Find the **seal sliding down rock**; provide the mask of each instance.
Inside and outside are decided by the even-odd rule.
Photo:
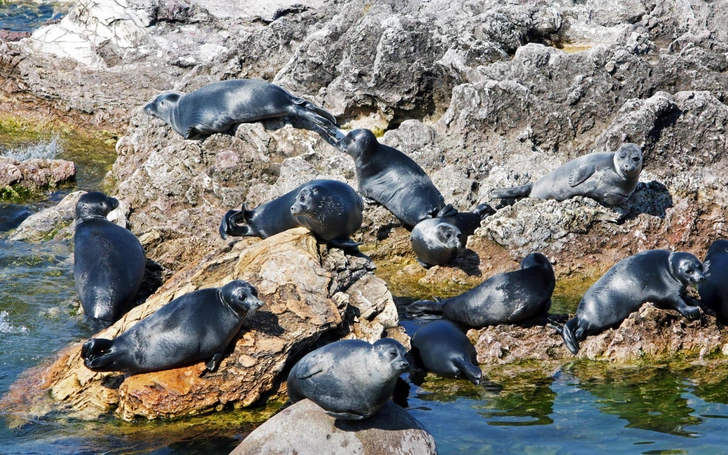
[[[93,338],[83,345],[81,355],[86,366],[93,371],[119,371],[132,374],[169,369],[208,359],[206,365],[208,370],[213,371],[217,368],[228,345],[238,333],[245,319],[264,303],[257,298],[257,290],[245,281],[235,280],[220,288],[211,288],[194,291],[173,300],[114,339]]]
[[[290,401],[295,403],[307,397],[325,410],[327,414],[341,419],[360,420],[371,416],[388,401],[392,394],[398,377],[409,368],[404,347],[393,339],[383,338],[373,344],[360,340],[341,340],[322,347],[308,354],[295,364],[288,375],[287,388]]]
[[[142,245],[132,232],[107,220],[108,213],[118,207],[118,200],[99,192],[90,192],[81,196],[76,205],[74,241],[74,274],[75,286],[85,314],[90,318],[108,325],[116,321],[131,308],[144,276],[146,259]]]
[[[623,145],[615,153],[592,153],[577,158],[565,164],[533,183],[511,188],[493,190],[490,194],[490,198],[513,198],[528,197],[540,199],[554,199],[560,201],[577,196],[585,196],[596,200],[605,205],[618,205],[627,201],[637,186],[643,163],[641,148],[635,144],[628,143]]]
[[[704,262],[706,280],[697,286],[703,307],[713,314],[724,323],[728,321],[728,240],[717,240],[712,243],[707,252]]]
[[[550,307],[552,294],[555,286],[555,278],[553,269],[547,257],[540,253],[532,253],[522,260],[520,270],[500,274],[490,277],[482,283],[460,295],[439,302],[429,301],[418,301],[411,304],[405,309],[410,316],[441,315],[450,320],[472,327],[481,328],[488,325],[509,324],[521,322],[542,313],[547,312]]]
[[[439,375],[454,377],[464,376],[474,384],[478,385],[482,377],[482,370],[475,364],[476,354],[475,349],[467,337],[454,322],[444,320],[427,323],[418,329],[411,340],[412,348],[410,352],[414,362],[410,367],[410,377],[413,383],[421,384],[428,370]]]
[[[360,196],[348,184],[334,180],[313,180],[267,203],[260,205],[253,210],[246,210],[244,204],[240,211],[229,210],[223,217],[219,230],[220,235],[224,240],[228,235],[237,236],[255,236],[266,238],[294,227],[303,226],[307,228],[318,237],[339,248],[354,248],[361,244],[348,238],[361,227],[363,203]],[[242,221],[245,225],[237,225]]]
[[[682,252],[672,252],[664,250],[651,250],[636,254],[620,261],[612,267],[595,283],[589,288],[579,303],[575,317],[567,322],[560,331],[566,345],[574,355],[579,351],[579,342],[587,336],[618,325],[633,312],[638,310],[642,304],[649,301],[663,307],[675,309],[689,319],[694,320],[700,317],[700,311],[697,307],[688,305],[683,299],[687,286],[691,284],[698,284],[704,281],[703,265],[694,255]]]
[[[329,136],[335,135],[336,119],[332,114],[310,102],[295,96],[278,86],[262,80],[242,79],[223,81],[212,83],[190,93],[168,92],[159,95],[144,107],[144,112],[162,119],[186,139],[199,139],[214,133],[226,131],[238,123],[253,122],[265,119],[292,115],[306,119],[319,127]]]

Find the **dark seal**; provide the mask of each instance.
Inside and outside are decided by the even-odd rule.
[[[379,143],[371,131],[364,129],[358,129],[350,132],[338,142],[338,148],[348,154],[354,159],[360,194],[384,206],[406,225],[412,227],[424,219],[437,216],[446,207],[442,196],[423,169],[401,151]]]
[[[371,416],[389,400],[395,388],[398,377],[409,368],[405,350],[401,344],[393,339],[383,338],[372,345],[363,340],[342,340],[327,345],[308,354],[294,365],[288,376],[287,387],[289,398],[294,403],[307,397],[325,410],[327,414],[337,418],[352,420],[360,420]]]
[[[176,92],[167,92],[159,95],[151,102],[144,107],[144,112],[162,119],[186,139],[199,139],[214,133],[227,131],[236,124],[290,115],[304,118],[320,128],[330,136],[335,134],[336,119],[330,113],[310,102],[295,96],[278,86],[262,80],[243,79],[241,80],[229,80],[212,83],[188,94]]]
[[[89,317],[108,325],[117,320],[131,308],[144,276],[146,258],[141,244],[133,233],[109,221],[106,217],[108,213],[118,207],[118,200],[98,192],[88,192],[81,197],[76,205],[74,243],[74,272],[75,286],[85,314]]]
[[[704,262],[706,280],[697,286],[703,308],[724,323],[728,322],[728,280],[725,279],[728,277],[728,240],[717,240],[712,243],[707,252]]]
[[[228,345],[240,330],[245,319],[263,304],[258,298],[256,289],[245,281],[235,280],[220,288],[211,288],[194,291],[175,299],[133,326],[113,340],[98,338],[91,339],[83,345],[81,353],[85,366],[94,371],[119,371],[132,374],[170,369],[206,360],[207,370],[214,371],[218,366]]]
[[[447,264],[457,258],[467,243],[467,239],[480,225],[482,219],[496,212],[487,204],[481,204],[470,212],[458,212],[456,215],[424,219],[413,228],[410,238],[413,249],[420,264],[425,267]]]
[[[635,144],[629,143],[622,145],[615,153],[594,153],[585,155],[570,161],[533,183],[512,188],[492,190],[490,198],[513,198],[528,197],[540,199],[553,199],[561,201],[577,196],[585,196],[596,200],[605,205],[619,205],[627,201],[636,188],[642,168],[643,160],[641,148]]]
[[[474,288],[460,295],[439,302],[429,301],[418,301],[411,304],[406,308],[407,313],[414,316],[441,315],[450,320],[472,327],[480,328],[488,325],[509,324],[521,322],[548,311],[551,303],[551,298],[555,285],[555,276],[551,265],[547,257],[540,253],[532,253],[522,260],[520,270],[499,274],[489,278]]]
[[[355,190],[345,183],[334,180],[314,180],[303,185],[290,192],[271,201],[260,205],[253,210],[246,210],[244,204],[240,211],[229,210],[223,217],[219,230],[220,235],[224,239],[228,236],[254,236],[265,238],[295,227],[304,226],[324,241],[340,248],[353,248],[361,244],[350,240],[350,236],[359,229],[362,223],[362,200]]]
[[[642,304],[649,301],[666,308],[675,309],[692,321],[700,317],[700,311],[697,307],[688,305],[683,299],[688,285],[702,283],[705,279],[702,263],[690,253],[661,250],[651,250],[636,254],[620,261],[611,268],[595,283],[589,288],[579,303],[575,317],[567,322],[560,331],[566,345],[574,355],[579,351],[579,342],[589,335],[598,333],[605,329],[617,326],[633,312],[638,310]]]
[[[479,384],[482,377],[482,370],[475,364],[476,354],[475,349],[467,337],[454,322],[446,320],[440,320],[428,323],[419,328],[412,338],[411,342],[412,346],[410,353],[414,361],[410,368],[410,377],[413,383],[420,385],[427,371],[444,376],[455,377],[464,376],[474,384]]]

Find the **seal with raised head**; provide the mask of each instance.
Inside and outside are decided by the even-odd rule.
[[[459,212],[455,215],[425,219],[419,222],[412,230],[410,240],[418,261],[422,266],[428,268],[434,265],[442,265],[453,261],[460,253],[467,243],[467,239],[480,225],[481,220],[496,212],[489,204],[481,204],[470,212]]]
[[[360,194],[384,206],[406,225],[413,227],[423,219],[454,214],[449,206],[450,213],[441,213],[446,207],[443,197],[424,170],[410,158],[399,150],[379,143],[374,134],[366,129],[358,129],[350,132],[339,140],[337,147],[349,155],[354,159]]]
[[[455,377],[464,376],[474,384],[478,385],[482,377],[482,371],[476,364],[476,351],[468,338],[456,324],[447,320],[440,320],[427,323],[418,329],[411,340],[412,348],[410,352],[413,362],[410,367],[410,377],[413,383],[420,385],[427,371],[444,376]]]
[[[143,280],[146,260],[144,251],[140,242],[132,232],[109,221],[106,217],[111,211],[118,207],[118,200],[99,192],[90,192],[81,196],[77,203],[75,211],[74,256],[74,274],[75,286],[85,314],[90,318],[108,325],[117,320],[133,306],[135,296],[139,289]]]
[[[634,255],[622,260],[613,266],[595,283],[590,287],[580,301],[575,317],[569,321],[559,330],[567,347],[575,355],[579,349],[579,343],[589,335],[598,333],[608,328],[617,326],[646,302],[652,302],[662,307],[675,309],[692,321],[700,317],[700,308],[686,304],[684,298],[687,286],[691,284],[697,285],[705,280],[702,263],[692,254],[683,252],[672,252],[664,250],[648,250]]]
[[[389,400],[394,390],[398,377],[409,369],[405,348],[394,339],[384,338],[372,344],[362,340],[340,340],[310,352],[294,365],[287,378],[287,389],[290,400],[294,403],[307,397],[325,410],[327,414],[337,418],[352,420],[360,420],[371,416]]]
[[[551,298],[555,285],[555,278],[553,269],[547,257],[540,253],[531,253],[521,261],[521,269],[492,276],[477,286],[456,297],[449,298],[439,302],[433,301],[418,301],[409,305],[406,310],[409,315],[416,316],[441,315],[447,319],[472,327],[480,328],[488,325],[511,324],[523,321],[548,311],[551,304]]]
[[[188,94],[177,92],[166,92],[159,95],[144,107],[144,112],[162,119],[186,139],[199,139],[214,133],[227,131],[236,124],[256,121],[289,115],[300,117],[306,119],[322,129],[330,136],[336,133],[336,119],[332,114],[310,102],[293,95],[277,85],[262,80],[246,79],[214,82]]]
[[[511,188],[493,190],[490,194],[490,198],[516,198],[527,197],[541,199],[553,199],[561,201],[577,196],[589,197],[605,205],[619,205],[627,201],[637,186],[643,163],[642,149],[632,142],[623,145],[615,152],[590,153],[570,161],[533,183]]]
[[[712,243],[707,252],[703,263],[704,265],[706,280],[697,286],[703,308],[709,312],[724,323],[728,322],[728,276],[728,240],[717,240]]]
[[[334,180],[313,180],[269,202],[260,205],[253,210],[246,210],[245,204],[240,211],[231,210],[224,215],[218,232],[224,240],[228,236],[254,236],[265,238],[295,227],[304,226],[317,236],[330,244],[340,248],[353,248],[361,244],[348,238],[361,227],[363,203],[361,197],[346,183]]]
[[[210,288],[194,291],[173,300],[114,339],[94,338],[83,344],[81,355],[86,366],[93,371],[119,371],[132,374],[170,369],[205,360],[207,369],[213,372],[218,367],[228,345],[239,332],[244,320],[264,304],[258,298],[256,289],[245,281],[235,280],[220,288]]]

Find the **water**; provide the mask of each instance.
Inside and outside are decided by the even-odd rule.
[[[16,32],[31,32],[50,21],[60,20],[67,11],[69,6],[59,5],[53,2],[19,2],[7,3],[0,1],[0,29]]]

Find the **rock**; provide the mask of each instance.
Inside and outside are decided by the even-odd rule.
[[[267,455],[296,453],[300,455],[335,454],[351,454],[372,455],[384,453],[402,455],[408,454],[424,455],[437,453],[434,439],[418,421],[399,406],[390,401],[373,416],[361,421],[343,421],[327,415],[321,408],[307,398],[292,405],[264,423],[245,438],[241,444],[232,451],[230,455]]]
[[[75,211],[76,205],[80,197],[87,192],[83,191],[76,191],[66,196],[55,206],[45,209],[30,216],[23,221],[16,229],[8,239],[12,241],[16,241],[35,242],[48,239],[48,237],[61,238],[69,238],[73,236],[73,228],[72,223],[75,217]]]
[[[14,195],[19,191],[28,193],[35,192],[49,188],[55,188],[60,185],[73,181],[76,173],[75,165],[72,161],[49,159],[31,159],[20,161],[11,158],[0,156],[0,194]]]

